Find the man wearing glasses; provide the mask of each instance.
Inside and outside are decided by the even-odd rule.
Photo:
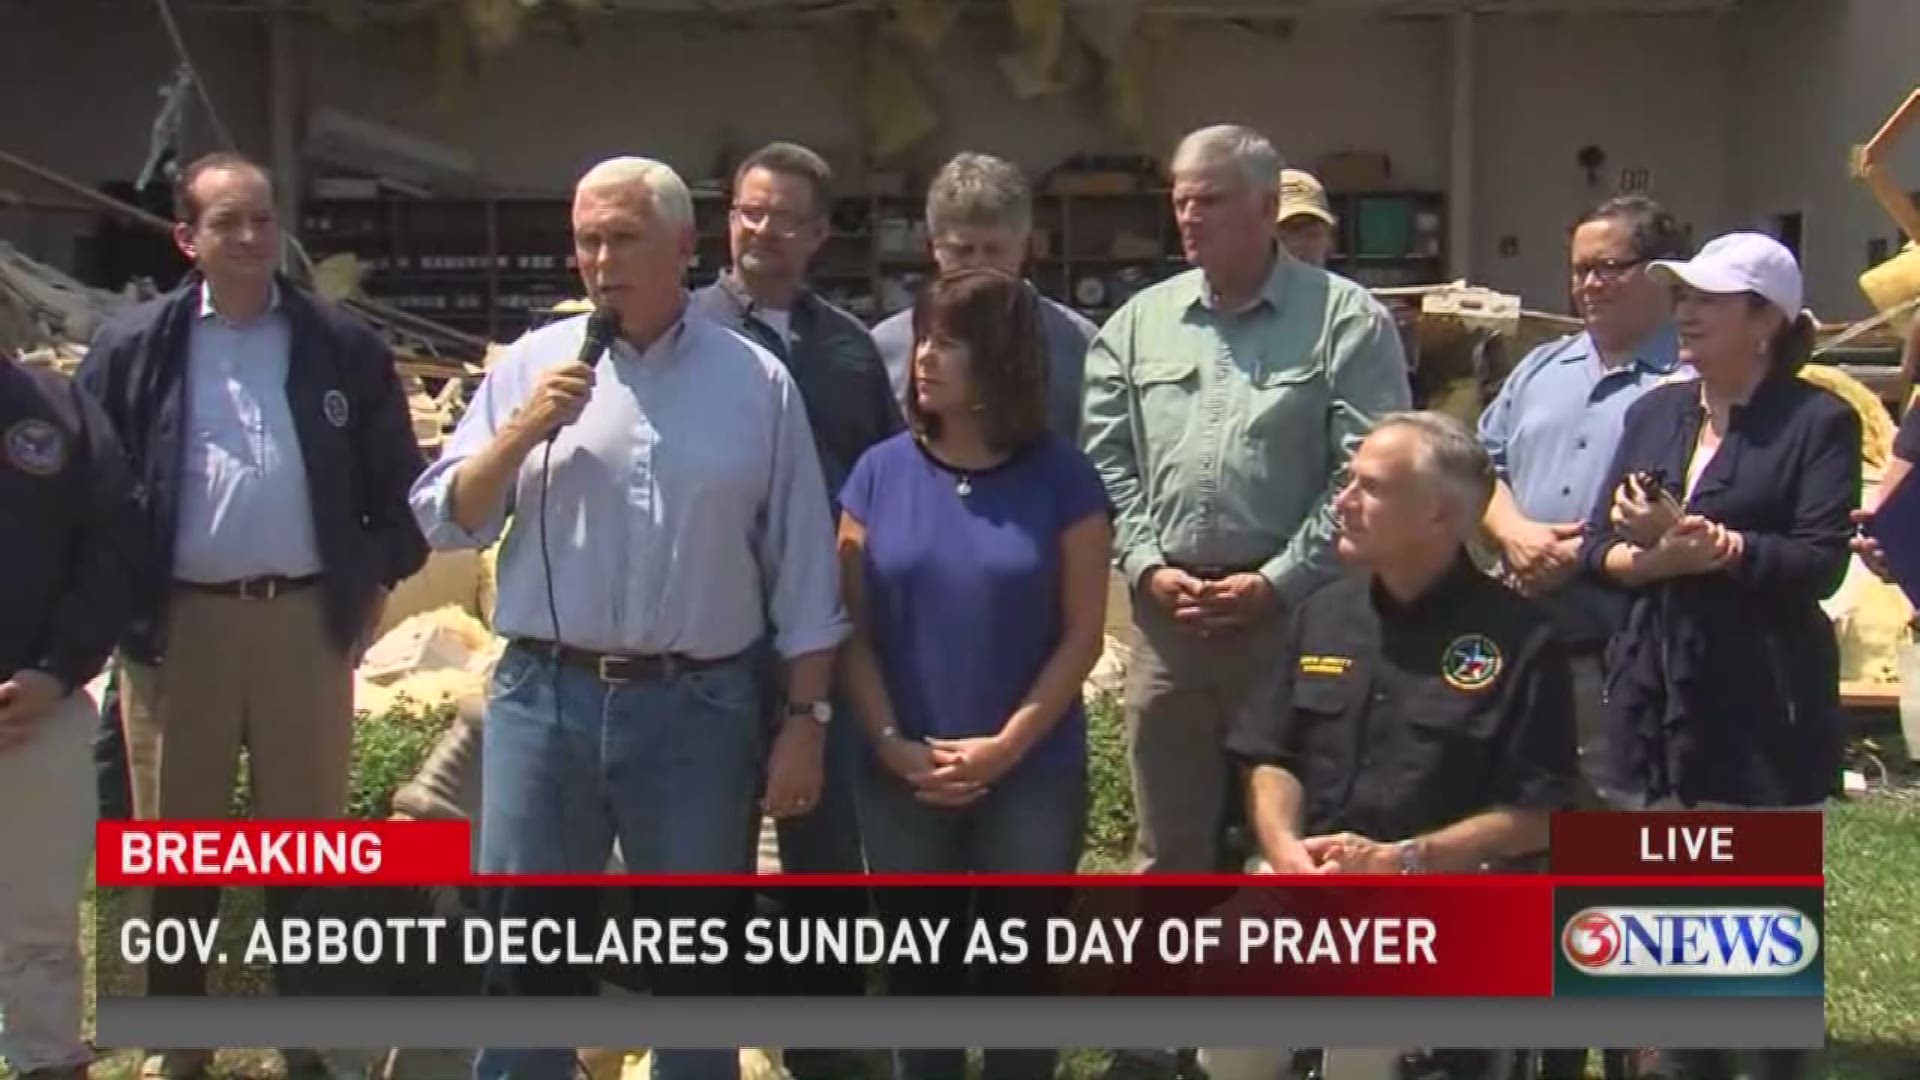
[[[1619,197],[1597,206],[1577,223],[1571,238],[1571,291],[1586,330],[1538,347],[1519,363],[1479,421],[1479,436],[1495,462],[1499,483],[1483,523],[1500,550],[1512,584],[1547,605],[1574,660],[1576,708],[1587,803],[1592,806],[1605,789],[1592,774],[1599,725],[1600,651],[1618,615],[1600,585],[1573,581],[1581,531],[1612,458],[1626,411],[1650,387],[1675,376],[1679,363],[1667,289],[1643,273],[1651,259],[1684,257],[1684,238],[1674,218],[1656,203],[1641,197]]]
[[[1507,577],[1520,591],[1539,600],[1553,618],[1569,659],[1574,691],[1574,715],[1582,774],[1578,797],[1585,809],[1608,805],[1607,786],[1595,767],[1601,762],[1601,651],[1625,607],[1602,584],[1574,580],[1582,526],[1604,482],[1628,408],[1655,384],[1690,373],[1680,367],[1669,293],[1643,270],[1654,259],[1686,257],[1686,242],[1677,221],[1657,203],[1641,197],[1618,197],[1597,206],[1580,219],[1571,238],[1571,294],[1586,330],[1538,347],[1521,361],[1480,419],[1479,436],[1496,465],[1498,482],[1483,524],[1501,552]],[[1558,1050],[1544,1052],[1541,1076],[1583,1076],[1585,1050]],[[1628,1076],[1627,1054],[1607,1051],[1606,1077]]]
[[[783,361],[799,386],[812,426],[831,500],[835,499],[854,463],[866,449],[900,430],[902,423],[880,356],[864,325],[854,316],[823,299],[806,285],[807,268],[830,234],[832,171],[814,151],[792,143],[774,142],[749,155],[735,171],[728,229],[732,264],[714,283],[693,294],[693,309],[761,344]]]
[[[867,449],[901,430],[902,420],[881,358],[863,323],[807,288],[807,267],[830,235],[832,172],[812,149],[777,141],[749,155],[735,171],[728,229],[732,266],[692,297],[693,309],[765,347],[784,363],[801,393],[836,520],[839,491],[856,461]],[[837,699],[827,711],[822,783],[817,804],[806,812],[776,819],[781,868],[788,873],[862,873],[865,866],[853,795],[854,771],[860,749],[853,719]],[[865,973],[853,965],[788,968],[782,975],[797,991],[824,996],[856,996],[864,993]],[[865,915],[865,894],[854,890],[807,888],[786,893],[795,915],[825,917]],[[784,1061],[794,1080],[843,1080],[858,1073],[859,1061],[836,1050],[792,1050]],[[763,672],[770,681],[779,677],[769,649]],[[786,701],[777,687],[768,686],[769,701]]]

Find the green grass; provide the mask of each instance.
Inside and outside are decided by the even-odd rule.
[[[1827,928],[1828,1048],[1823,1076],[1826,1080],[1920,1080],[1920,937],[1913,932],[1920,921],[1920,789],[1910,787],[1830,805],[1827,820]],[[1126,867],[1133,836],[1133,816],[1117,707],[1105,701],[1096,703],[1089,721],[1093,743],[1088,846],[1082,866],[1091,871],[1115,871]],[[369,739],[382,778],[408,776],[426,747],[417,716]],[[215,1076],[224,1080],[252,1080],[280,1075],[277,1055],[261,1050],[226,1050],[216,1059]],[[1062,1080],[1096,1080],[1107,1054],[1096,1049],[1068,1051]],[[140,1062],[134,1051],[105,1052],[93,1075],[100,1080],[133,1080]],[[387,794],[356,777],[356,804],[365,815],[384,807]],[[227,914],[244,914],[258,907],[258,892],[240,890],[228,895]],[[405,1080],[463,1080],[464,1075],[443,1058],[447,1071]],[[83,912],[88,947],[93,941],[94,902],[90,891]],[[89,1029],[93,986],[89,981]],[[0,1080],[11,1076],[0,1066]]]
[[[1915,1080],[1920,1077],[1920,944],[1914,932],[1920,923],[1920,792],[1910,790],[1833,805],[1827,817],[1827,1010],[1830,1080]]]

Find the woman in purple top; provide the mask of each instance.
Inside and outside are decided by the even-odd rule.
[[[1080,856],[1087,800],[1085,726],[1081,688],[1102,647],[1111,527],[1106,491],[1081,451],[1047,430],[1045,353],[1031,289],[998,270],[966,270],[935,279],[916,304],[907,409],[910,430],[870,449],[857,463],[843,491],[839,541],[843,586],[855,633],[844,654],[849,696],[875,750],[859,784],[859,806],[869,865],[875,873],[1072,873]],[[946,1080],[965,1075],[962,1051],[901,1051],[894,1064],[898,1080]],[[897,968],[888,975],[893,993],[965,993],[966,971],[948,969]],[[1032,1080],[1054,1074],[1051,1051],[988,1052],[985,1077]],[[886,911],[906,897],[882,902],[887,914],[960,914],[991,891],[912,890],[913,911]],[[1024,977],[1000,969],[991,978]]]

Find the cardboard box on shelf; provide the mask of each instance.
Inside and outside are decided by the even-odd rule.
[[[1385,152],[1366,150],[1350,150],[1331,153],[1320,157],[1313,170],[1314,174],[1329,191],[1353,191],[1376,190],[1388,185],[1392,178],[1391,158]]]

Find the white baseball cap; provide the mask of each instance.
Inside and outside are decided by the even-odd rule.
[[[1801,270],[1792,253],[1776,239],[1760,233],[1736,232],[1718,237],[1706,243],[1691,260],[1655,260],[1649,267],[1650,272],[1662,272],[1699,291],[1714,294],[1756,293],[1774,305],[1790,322],[1801,317],[1804,285]]]

